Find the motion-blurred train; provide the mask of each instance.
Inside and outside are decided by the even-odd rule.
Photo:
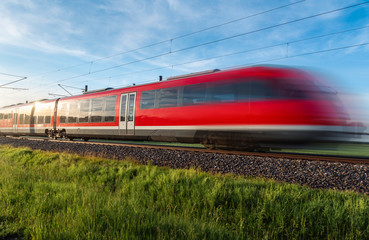
[[[215,70],[179,76],[149,84],[109,90],[62,98],[9,106],[0,109],[0,135],[23,135],[46,136],[53,138],[80,138],[87,140],[92,138],[146,140],[194,143],[202,143],[209,146],[222,145],[236,147],[246,147],[255,146],[259,143],[307,141],[332,134],[351,132],[349,117],[339,102],[335,93],[322,85],[319,80],[307,72],[297,69],[265,66],[250,67],[223,71]]]

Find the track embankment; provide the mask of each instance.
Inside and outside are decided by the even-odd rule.
[[[334,162],[328,161],[319,161],[319,156],[314,156],[316,161],[307,160],[302,156],[295,155],[293,160],[286,155],[263,156],[242,154],[217,153],[204,151],[196,151],[172,149],[156,147],[129,146],[116,144],[107,144],[76,142],[54,141],[19,139],[4,137],[0,137],[0,145],[11,145],[15,147],[28,147],[48,151],[73,153],[85,156],[93,156],[123,160],[127,158],[133,159],[139,163],[144,164],[150,163],[154,165],[175,168],[194,168],[215,173],[233,173],[233,174],[267,178],[290,183],[295,183],[304,185],[314,188],[320,188],[342,190],[346,190],[369,194],[369,165],[362,163]]]

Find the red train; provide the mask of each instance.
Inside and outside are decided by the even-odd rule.
[[[255,143],[306,140],[333,133],[341,133],[349,131],[348,116],[340,105],[334,93],[324,90],[318,80],[306,72],[296,69],[260,66],[223,71],[216,70],[172,78],[154,83],[63,98],[10,106],[0,109],[0,135],[42,135],[54,138],[94,138],[194,142],[215,145],[240,146],[251,146]]]

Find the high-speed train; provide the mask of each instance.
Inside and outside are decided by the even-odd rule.
[[[294,141],[302,141],[319,138],[328,134],[348,132],[350,128],[348,116],[338,100],[335,93],[324,88],[318,79],[306,72],[298,69],[263,66],[250,67],[223,71],[215,70],[169,78],[165,80],[143,85],[84,94],[82,95],[9,106],[0,109],[0,135],[23,135],[46,136],[53,138],[82,138],[86,140],[92,138],[147,140],[194,143],[202,143],[208,145],[251,146],[257,143]]]

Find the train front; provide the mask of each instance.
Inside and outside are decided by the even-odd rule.
[[[250,124],[257,126],[260,130],[264,127],[270,131],[260,131],[256,138],[264,142],[289,142],[295,143],[323,141],[346,141],[356,135],[364,129],[360,124],[352,122],[349,115],[343,106],[336,91],[325,84],[323,80],[308,72],[300,70],[287,68],[269,71],[266,70],[265,77],[274,90],[273,97],[258,102],[250,103]]]

